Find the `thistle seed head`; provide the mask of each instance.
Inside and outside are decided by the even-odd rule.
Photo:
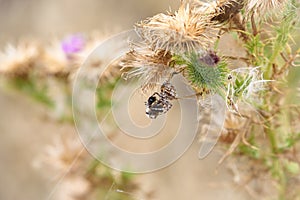
[[[138,49],[134,49],[128,52],[121,63],[122,69],[124,72],[122,75],[125,79],[130,78],[138,77],[142,81],[142,85],[141,87],[144,92],[149,89],[153,89],[153,88],[158,86],[157,84],[162,82],[167,79],[171,76],[173,70],[170,66],[172,62],[172,55],[164,50],[159,50],[153,51],[149,49],[145,48]]]
[[[174,53],[178,53],[195,52],[210,47],[214,42],[216,38],[218,28],[216,27],[214,22],[211,21],[212,15],[209,13],[201,12],[197,11],[198,7],[186,1],[181,1],[181,4],[179,10],[173,14],[159,14],[141,22],[136,25],[136,31],[145,42],[148,45],[155,50],[162,49],[168,52]]]
[[[281,10],[279,9],[287,3],[287,0],[246,0],[246,4],[245,8],[246,12],[250,13],[252,12],[260,14],[264,14],[272,12],[275,10]]]
[[[3,52],[0,52],[0,74],[11,76],[24,76],[28,75],[29,71],[33,69],[36,64],[36,61],[40,59],[40,45],[34,42],[22,42],[16,46],[10,45],[7,46]]]

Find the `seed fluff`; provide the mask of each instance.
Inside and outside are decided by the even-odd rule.
[[[121,63],[123,73],[122,75],[124,79],[139,77],[139,79],[142,83],[141,88],[144,92],[150,89],[153,89],[158,86],[157,84],[169,79],[174,70],[171,66],[172,64],[172,55],[168,52],[161,50],[152,51],[147,48],[141,48],[137,49],[133,49],[127,53],[125,57]]]
[[[210,21],[212,17],[210,13],[202,12],[197,12],[198,7],[185,1],[181,1],[181,4],[178,11],[173,14],[169,13],[165,14],[161,13],[156,15],[141,22],[136,25],[136,31],[145,42],[148,45],[155,50],[163,49],[167,52],[176,53],[180,53],[193,52],[208,48],[208,47],[212,46],[216,38],[217,32],[217,28],[214,22]]]

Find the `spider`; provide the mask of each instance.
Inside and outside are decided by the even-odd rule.
[[[166,82],[162,84],[160,93],[156,92],[148,98],[147,102],[145,102],[146,108],[146,115],[151,119],[156,119],[158,115],[164,114],[169,110],[171,109],[172,105],[170,102],[172,100],[176,99],[176,90],[174,86],[169,82]]]

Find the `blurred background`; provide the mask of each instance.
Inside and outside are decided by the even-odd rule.
[[[132,28],[135,23],[152,15],[171,9],[176,10],[180,1],[170,0],[112,0],[108,1],[100,0],[38,0],[0,0],[0,45],[1,50],[8,44],[14,44],[23,39],[35,39],[45,41],[63,37],[73,33],[88,33],[97,31],[109,36]],[[34,103],[31,99],[14,92],[0,91],[0,105],[1,109],[0,120],[0,132],[1,136],[0,143],[0,199],[7,200],[46,200],[53,191],[59,186],[59,182],[54,182],[33,167],[35,158],[45,147],[53,142],[53,136],[67,132],[77,133],[73,126],[46,118],[47,112],[42,106]],[[154,191],[154,199],[168,200],[193,199],[246,199],[250,198],[243,189],[232,184],[232,174],[222,166],[216,170],[218,160],[222,155],[215,151],[205,160],[199,161],[197,157],[199,146],[195,143],[181,159],[171,166],[157,172],[143,175],[138,175],[137,179],[141,185],[141,190]]]
[[[143,1],[133,0],[113,0],[109,1],[99,0],[89,0],[85,1],[75,0],[58,0],[48,1],[28,0],[24,1],[10,0],[1,0],[0,3],[1,7],[1,11],[0,15],[1,19],[1,34],[0,39],[2,44],[8,41],[13,41],[19,39],[19,38],[30,37],[46,39],[53,36],[58,37],[70,33],[79,32],[88,33],[94,30],[113,33],[123,30],[131,29],[136,22],[160,12],[168,10],[171,8],[177,8],[179,1],[169,0],[147,0]]]

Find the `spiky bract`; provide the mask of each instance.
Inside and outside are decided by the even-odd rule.
[[[191,82],[192,84],[198,88],[206,89],[212,92],[222,93],[226,87],[227,69],[227,63],[219,58],[214,52],[210,51],[202,54],[196,53],[192,53],[187,55],[185,59],[186,61],[187,77]]]
[[[163,50],[152,51],[149,49],[139,49],[137,50],[132,50],[128,53],[126,55],[121,65],[123,66],[122,70],[125,71],[122,76],[125,78],[129,78],[138,77],[142,82],[142,87],[141,85],[142,90],[151,89],[155,87],[165,79],[168,79],[171,75],[173,70],[170,66],[172,62],[172,57],[170,53]]]
[[[141,37],[149,46],[155,50],[163,49],[172,53],[179,53],[194,52],[203,49],[205,49],[213,45],[217,35],[218,29],[212,21],[211,22],[212,15],[211,13],[201,12],[197,12],[198,7],[195,6],[186,1],[182,1],[179,10],[173,14],[158,14],[152,17],[137,24],[136,29],[137,32]]]

